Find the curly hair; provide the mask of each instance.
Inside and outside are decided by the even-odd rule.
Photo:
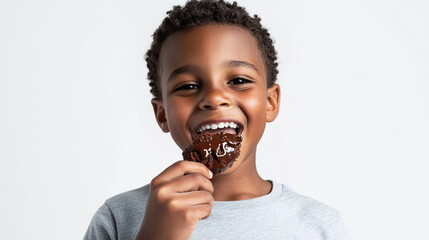
[[[149,72],[147,76],[150,82],[151,92],[155,98],[161,98],[161,93],[159,83],[158,67],[159,63],[159,58],[163,42],[173,33],[184,30],[190,30],[196,27],[213,23],[232,25],[241,27],[249,31],[256,39],[263,58],[267,74],[266,78],[267,82],[267,87],[271,87],[276,81],[278,72],[277,54],[274,47],[273,42],[268,31],[261,24],[261,19],[256,14],[252,18],[243,7],[238,6],[236,2],[230,3],[220,0],[189,0],[183,7],[174,5],[173,9],[167,12],[167,16],[162,23],[154,33],[151,47],[147,52],[145,58]]]

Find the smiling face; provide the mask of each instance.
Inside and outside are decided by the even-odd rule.
[[[210,24],[194,28],[190,31],[181,31],[173,34],[166,39],[161,49],[159,71],[162,99],[153,99],[152,102],[157,120],[162,130],[170,133],[176,143],[182,150],[192,143],[192,137],[202,131],[209,131],[216,132],[220,131],[239,134],[243,139],[240,156],[237,160],[239,164],[235,164],[226,173],[233,171],[245,160],[255,155],[256,147],[263,133],[267,121],[273,121],[278,113],[280,93],[279,86],[275,85],[267,90],[266,72],[263,60],[255,39],[247,30],[236,26],[214,24]]]

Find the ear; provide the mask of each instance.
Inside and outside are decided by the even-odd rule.
[[[155,116],[158,123],[158,124],[163,132],[168,133],[169,131],[169,129],[165,113],[165,108],[163,107],[163,103],[161,99],[157,98],[153,98],[151,101],[154,111]]]
[[[278,84],[274,84],[273,86],[267,89],[267,101],[266,118],[266,122],[270,122],[274,121],[277,116],[279,112],[280,102],[280,87]]]

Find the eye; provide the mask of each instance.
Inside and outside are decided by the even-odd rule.
[[[231,85],[239,85],[248,83],[252,83],[252,81],[245,78],[239,77],[233,79],[228,83]]]
[[[192,90],[199,89],[199,86],[195,84],[184,84],[180,85],[174,89],[174,92],[179,91],[188,91]]]

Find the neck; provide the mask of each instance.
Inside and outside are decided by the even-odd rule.
[[[268,194],[271,190],[272,187],[270,182],[266,181],[260,177],[256,169],[255,154],[250,155],[246,160],[242,162],[240,166],[230,173],[225,173],[217,176],[211,181],[214,187],[214,191],[213,196],[215,201],[228,201],[245,200],[254,198],[262,196]]]

